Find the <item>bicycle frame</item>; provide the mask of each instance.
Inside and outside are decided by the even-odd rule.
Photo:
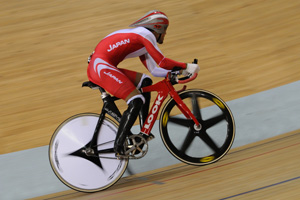
[[[150,110],[151,111],[148,115],[144,124],[141,130],[142,133],[149,135],[158,116],[159,111],[165,99],[170,95],[176,102],[178,107],[187,119],[192,119],[195,123],[196,126],[200,126],[200,124],[193,114],[185,104],[182,100],[178,94],[179,92],[184,91],[186,87],[179,91],[176,91],[168,77],[159,82],[153,85],[141,88],[142,93],[157,91],[158,94],[155,101]],[[115,97],[112,97],[105,92],[102,88],[98,88],[102,94],[102,97],[104,104],[100,115],[94,132],[93,137],[89,145],[90,149],[91,148],[96,145],[98,134],[105,116],[105,114],[109,114],[112,117],[117,121],[120,122],[122,116],[114,101],[119,99]]]
[[[197,127],[200,125],[198,121],[189,109],[182,100],[178,94],[178,92],[185,90],[186,87],[179,91],[176,91],[175,89],[168,78],[166,77],[165,79],[153,85],[145,87],[141,89],[143,93],[155,91],[159,92],[158,93],[158,94],[155,101],[150,110],[151,112],[149,113],[143,126],[141,132],[145,134],[149,135],[152,128],[157,118],[160,109],[162,105],[162,104],[169,94],[174,99],[177,104],[178,107],[185,117],[194,121]]]
[[[99,89],[102,94],[102,99],[104,103],[102,109],[101,113],[98,120],[96,127],[94,131],[93,137],[89,145],[90,148],[97,146],[97,140],[99,131],[101,127],[101,125],[105,117],[105,114],[109,114],[112,117],[119,123],[120,123],[122,115],[121,114],[114,101],[119,99],[115,97],[112,97],[105,92],[101,87],[100,89]]]

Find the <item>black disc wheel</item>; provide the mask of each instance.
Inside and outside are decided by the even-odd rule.
[[[182,91],[179,95],[184,102],[192,112],[200,124],[198,128],[192,119],[187,119],[180,111],[174,99],[170,99],[163,108],[160,118],[160,133],[164,144],[171,154],[181,161],[193,165],[207,165],[217,161],[224,157],[231,147],[233,143],[235,135],[235,125],[233,116],[229,108],[221,98],[210,92],[203,90],[197,89],[193,90]]]

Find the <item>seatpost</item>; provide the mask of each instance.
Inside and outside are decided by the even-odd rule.
[[[101,94],[101,98],[103,99],[107,97],[108,96],[109,96],[105,90],[101,87],[99,87],[99,90]]]

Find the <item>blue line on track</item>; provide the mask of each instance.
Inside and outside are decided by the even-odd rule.
[[[300,176],[293,178],[283,181],[273,184],[259,188],[245,192],[231,196],[224,198],[223,198],[219,200],[224,200],[229,199],[240,196],[253,192],[254,192],[265,189],[271,187],[282,184],[288,182],[293,181],[299,179],[300,179]]]

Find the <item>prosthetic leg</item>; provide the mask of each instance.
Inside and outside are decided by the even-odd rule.
[[[140,126],[142,127],[148,115],[151,96],[151,94],[149,93],[144,93],[142,97],[145,99],[138,97],[132,100],[128,105],[128,109],[123,113],[117,134],[114,146],[114,151],[116,152],[116,156],[120,156],[125,155],[125,151],[124,146],[123,146],[127,136],[132,136],[132,134],[130,130],[134,123],[138,115],[139,115]],[[142,79],[139,88],[147,86],[152,85],[152,81],[150,77],[147,76]],[[154,135],[150,134],[150,136],[144,135],[146,134],[141,134],[141,136],[147,140],[147,141],[154,138]],[[136,142],[140,142],[141,138],[136,137]],[[137,154],[141,151],[137,150],[135,151]],[[143,145],[141,145],[141,148],[143,148]]]
[[[150,101],[151,99],[151,93],[149,92],[147,93],[142,93],[145,99],[145,102],[141,109],[139,113],[139,119],[141,130],[144,124],[149,112]],[[152,85],[152,81],[150,77],[145,77],[142,81],[140,88],[144,87]],[[150,133],[149,137],[144,134],[142,134],[144,138],[148,141],[152,139],[154,139],[154,135]]]
[[[151,93],[147,92],[149,93],[142,93],[143,97],[144,95],[145,101],[145,102],[141,109],[139,113],[139,120],[141,128],[142,128],[143,125],[145,121],[147,116],[148,116],[149,109],[151,97]],[[144,87],[152,85],[152,80],[148,77],[147,77],[143,79],[141,84],[141,88]]]
[[[128,109],[124,112],[120,122],[119,127],[116,138],[114,146],[114,152],[115,150],[117,156],[119,155],[123,155],[125,154],[124,147],[124,145],[123,147],[127,134],[131,133],[130,132],[130,130],[136,120],[139,113],[143,105],[143,101],[142,98],[139,97],[134,99],[128,104]]]

